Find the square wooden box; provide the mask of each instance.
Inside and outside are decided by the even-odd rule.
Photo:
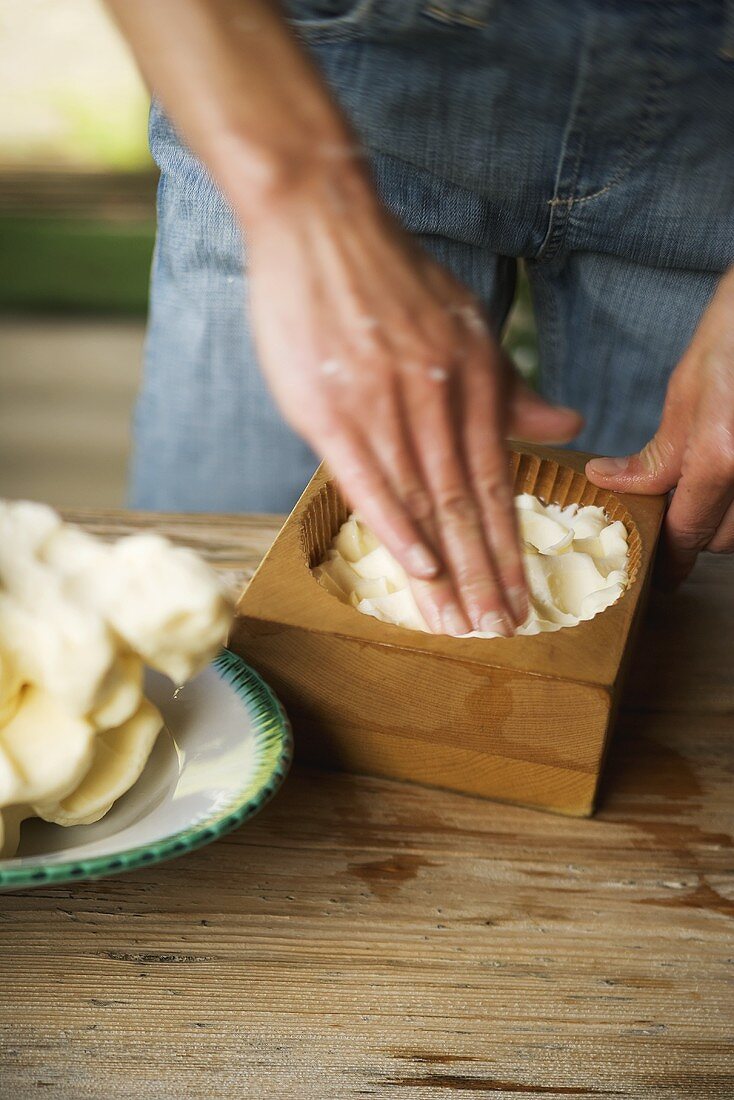
[[[327,592],[310,573],[349,512],[326,468],[317,471],[241,598],[229,644],[268,679],[292,717],[299,758],[325,766],[417,782],[575,815],[591,814],[633,629],[643,603],[664,508],[664,498],[613,494],[592,486],[582,474],[588,455],[525,445],[512,451],[515,492],[531,492],[546,502],[600,504],[612,518],[623,520],[629,533],[631,585],[617,603],[592,620],[554,633],[508,639],[462,639],[426,634],[386,624],[356,611]]]

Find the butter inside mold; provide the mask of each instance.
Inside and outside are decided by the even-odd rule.
[[[526,619],[516,632],[522,636],[554,631],[589,620],[617,601],[629,584],[627,531],[621,520],[611,521],[601,507],[546,504],[528,493],[514,498],[530,595],[530,609]],[[314,570],[314,575],[328,592],[362,612],[389,624],[429,632],[410,588],[407,574],[355,512],[343,523],[327,551],[326,557]],[[475,631],[467,637],[499,637],[496,633]]]

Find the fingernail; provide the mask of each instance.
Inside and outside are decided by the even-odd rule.
[[[627,468],[628,464],[628,457],[610,457],[590,460],[588,464],[590,470],[594,473],[604,476],[615,476]]]
[[[516,621],[518,625],[524,622],[527,615],[528,605],[527,594],[525,589],[521,587],[510,587],[507,591],[507,595]]]
[[[481,617],[479,621],[479,628],[482,632],[498,634],[506,637],[511,636],[514,632],[510,625],[504,617],[496,613],[490,612],[486,612]]]
[[[448,604],[443,609],[441,613],[442,624],[445,631],[449,634],[455,636],[462,636],[469,632],[470,626],[465,617],[457,606],[453,604]]]
[[[416,543],[406,551],[405,558],[408,572],[417,577],[429,578],[435,576],[438,571],[438,564],[434,557],[428,549],[420,543]]]

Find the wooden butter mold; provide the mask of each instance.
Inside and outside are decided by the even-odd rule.
[[[511,455],[515,491],[532,493],[546,503],[600,505],[611,518],[623,520],[628,532],[630,585],[620,600],[593,619],[557,632],[503,639],[452,638],[409,630],[366,616],[327,592],[313,576],[312,567],[318,564],[349,511],[326,467],[318,469],[239,601],[229,645],[267,678],[292,717],[299,759],[323,766],[411,781],[578,816],[592,813],[605,753],[636,626],[643,606],[664,509],[664,497],[615,494],[595,487],[582,474],[588,454],[522,444]]]

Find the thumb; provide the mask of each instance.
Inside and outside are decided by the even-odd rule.
[[[583,425],[583,416],[571,409],[551,404],[530,388],[517,374],[509,396],[507,433],[512,438],[530,442],[551,444],[568,442],[578,434]]]
[[[622,492],[631,492],[647,494],[658,494],[667,492],[675,486],[680,477],[683,447],[679,446],[678,441],[663,424],[653,438],[637,453],[623,457],[607,457],[592,459],[587,463],[585,471],[587,478],[594,484],[600,487]]]

